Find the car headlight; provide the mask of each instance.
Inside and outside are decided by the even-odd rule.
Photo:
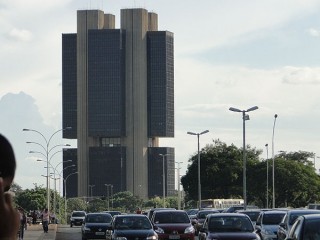
[[[148,235],[147,240],[158,240],[158,235],[151,235],[153,236],[149,236]]]
[[[162,228],[158,227],[156,230],[155,228],[155,232],[162,234],[164,233],[164,230]]]
[[[186,228],[184,232],[185,233],[194,233],[195,231],[193,226],[190,226]]]

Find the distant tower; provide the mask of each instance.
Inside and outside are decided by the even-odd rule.
[[[112,185],[114,192],[127,190],[138,196],[145,198],[155,195],[162,195],[162,172],[157,168],[162,165],[162,160],[159,154],[167,154],[166,165],[166,195],[174,193],[174,148],[159,147],[159,137],[174,137],[174,82],[173,33],[165,31],[158,31],[158,21],[157,14],[151,13],[144,9],[121,9],[121,29],[115,29],[115,15],[105,14],[99,10],[82,10],[77,12],[77,34],[62,34],[63,126],[72,126],[73,131],[64,131],[64,138],[78,139],[77,149],[64,150],[64,160],[73,159],[77,166],[78,176],[68,182],[68,196],[74,196],[85,197],[89,195],[89,185],[95,185],[93,196],[102,196],[106,194],[106,185]],[[64,176],[68,175],[71,170],[66,168]]]

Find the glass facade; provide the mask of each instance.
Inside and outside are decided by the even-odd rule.
[[[124,40],[122,31],[118,29],[105,29],[101,30],[89,30],[88,33],[88,126],[89,136],[119,137],[125,135],[125,92],[124,83],[125,79],[124,68]]]
[[[65,181],[66,178],[66,182],[64,182],[63,187],[63,196],[65,196],[65,187],[66,185],[66,190],[67,198],[77,197],[78,196],[78,192],[77,188],[78,184],[78,175],[74,173],[77,172],[77,150],[76,148],[70,149],[72,148],[68,149],[64,149],[63,154],[63,176],[62,176]],[[72,160],[72,162],[65,162],[69,160]],[[73,167],[69,167],[67,166],[72,166],[70,165],[76,165]]]
[[[62,37],[62,102],[63,128],[69,127],[73,128],[67,131],[63,131],[63,138],[72,139],[77,139],[77,34],[63,34]]]
[[[174,137],[174,64],[173,33],[166,31],[150,31],[147,35],[148,61],[148,137]]]
[[[163,197],[163,156],[158,154],[162,154],[167,155],[164,157],[165,161],[165,196],[171,196],[175,194],[175,153],[174,148],[162,147],[153,147],[148,149],[148,194],[150,198],[157,196]]]
[[[89,181],[90,185],[96,185],[93,189],[93,196],[106,196],[106,188],[105,184],[109,184],[113,185],[113,191],[114,193],[125,190],[126,176],[126,147],[90,147],[89,150]]]

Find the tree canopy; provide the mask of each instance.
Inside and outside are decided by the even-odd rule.
[[[217,198],[242,198],[243,194],[243,148],[237,148],[234,144],[228,145],[218,140],[214,140],[213,143],[201,149],[200,156],[201,161],[200,166],[201,189],[202,199]],[[319,191],[320,189],[320,178],[316,173],[312,162],[308,159],[313,157],[313,153],[301,151],[288,153],[283,152],[275,156],[275,198],[277,207],[283,207],[287,206],[296,207],[306,206],[308,203],[316,201],[320,199]],[[264,160],[259,158],[262,152],[248,145],[246,148],[247,158],[246,171],[247,185],[247,197],[248,203],[262,207],[266,207],[267,183],[268,178],[268,186],[269,208],[272,201],[272,165],[273,159]],[[198,197],[198,181],[194,181],[198,178],[198,159],[196,154],[189,159],[190,164],[185,176],[181,177],[181,182],[186,193],[186,201],[192,200],[196,201]],[[267,176],[267,165],[268,167],[268,177]]]

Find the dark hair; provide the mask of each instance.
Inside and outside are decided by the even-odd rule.
[[[5,178],[10,177],[14,178],[16,167],[16,162],[14,154],[13,149],[10,143],[4,136],[0,134],[0,177]]]

